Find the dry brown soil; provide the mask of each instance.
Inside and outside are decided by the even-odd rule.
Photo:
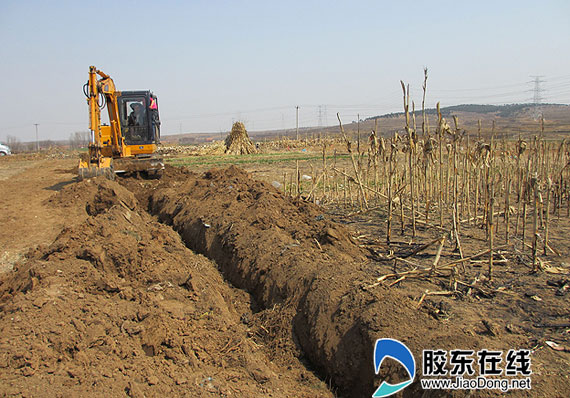
[[[354,236],[379,235],[379,227],[365,218],[346,227],[333,220],[343,220],[312,204],[296,203],[265,182],[253,179],[251,175],[235,167],[201,173],[168,168],[160,181],[131,177],[113,181],[98,179],[76,182],[73,175],[74,159],[22,159],[15,156],[0,160],[0,210],[4,215],[0,237],[3,273],[0,277],[0,394],[6,396],[124,396],[353,397],[369,396],[381,379],[397,380],[402,369],[390,363],[376,377],[372,364],[373,341],[386,336],[406,342],[420,363],[422,348],[492,349],[533,348],[533,391],[515,392],[510,396],[567,397],[570,392],[570,353],[555,351],[544,345],[546,339],[570,346],[567,329],[542,325],[569,322],[570,308],[567,295],[559,296],[548,282],[565,276],[547,274],[531,275],[514,259],[499,271],[495,280],[468,294],[451,297],[428,296],[420,307],[417,301],[424,289],[443,290],[439,280],[407,280],[391,287],[388,283],[371,286],[377,277],[392,271],[382,258],[387,252],[371,238],[365,244]],[[421,391],[417,382],[403,392],[404,396],[496,396],[495,392]],[[455,258],[453,253],[445,252],[445,261]],[[554,243],[568,254],[561,240]]]

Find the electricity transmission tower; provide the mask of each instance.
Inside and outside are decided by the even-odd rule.
[[[546,81],[541,78],[545,77],[542,75],[533,75],[529,77],[534,79],[528,82],[533,84],[533,97],[532,102],[534,106],[534,117],[537,121],[542,115],[542,111],[541,104],[544,98],[542,94],[545,90],[540,85]]]

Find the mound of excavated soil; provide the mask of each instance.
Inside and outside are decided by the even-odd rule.
[[[146,396],[239,397],[273,396],[278,397],[332,397],[324,383],[293,360],[285,367],[273,363],[262,346],[256,343],[255,330],[248,327],[254,318],[252,311],[256,306],[248,294],[226,284],[213,262],[186,249],[178,234],[169,227],[159,223],[142,210],[132,193],[115,182],[98,178],[66,186],[52,198],[51,206],[83,207],[85,220],[76,227],[64,229],[53,243],[30,252],[26,262],[0,278],[0,395],[37,396],[77,396],[142,397]]]
[[[374,267],[365,254],[351,239],[348,230],[327,220],[318,207],[303,203],[297,205],[268,184],[254,180],[244,171],[231,167],[224,170],[213,170],[203,175],[188,173],[183,181],[160,183],[150,199],[150,208],[163,221],[172,225],[189,247],[216,261],[227,279],[237,286],[247,289],[265,310],[264,316],[272,318],[271,309],[279,308],[279,317],[274,323],[282,344],[276,350],[296,346],[284,343],[289,338],[296,343],[299,355],[304,356],[319,373],[347,395],[354,397],[371,396],[380,379],[397,380],[399,367],[383,367],[379,377],[375,376],[372,356],[375,339],[389,337],[405,342],[416,356],[416,363],[421,363],[421,351],[427,347],[443,349],[497,349],[527,347],[531,345],[523,335],[503,334],[498,337],[479,332],[481,319],[442,323],[425,308],[417,309],[417,301],[396,287],[377,286],[368,288],[377,275]],[[418,382],[403,392],[408,396],[423,394]],[[432,391],[432,396],[442,396],[442,392]]]
[[[56,194],[50,198],[47,202],[55,206],[72,207],[83,207],[88,215],[96,215],[106,211],[115,205],[121,205],[130,210],[134,210],[137,204],[134,194],[120,185],[101,176],[94,178],[85,180],[66,186]]]

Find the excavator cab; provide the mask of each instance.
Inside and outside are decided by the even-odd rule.
[[[123,91],[118,97],[119,112],[121,123],[121,133],[124,139],[125,144],[131,146],[142,146],[156,144],[160,142],[160,124],[158,108],[158,99],[149,91]],[[136,148],[131,148],[131,153],[137,153]]]

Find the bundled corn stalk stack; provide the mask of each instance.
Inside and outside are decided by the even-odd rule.
[[[226,148],[225,153],[228,154],[236,154],[238,155],[255,153],[256,151],[255,145],[253,144],[248,135],[244,125],[242,122],[235,122],[232,127],[231,131],[228,135],[225,140],[225,144]]]

